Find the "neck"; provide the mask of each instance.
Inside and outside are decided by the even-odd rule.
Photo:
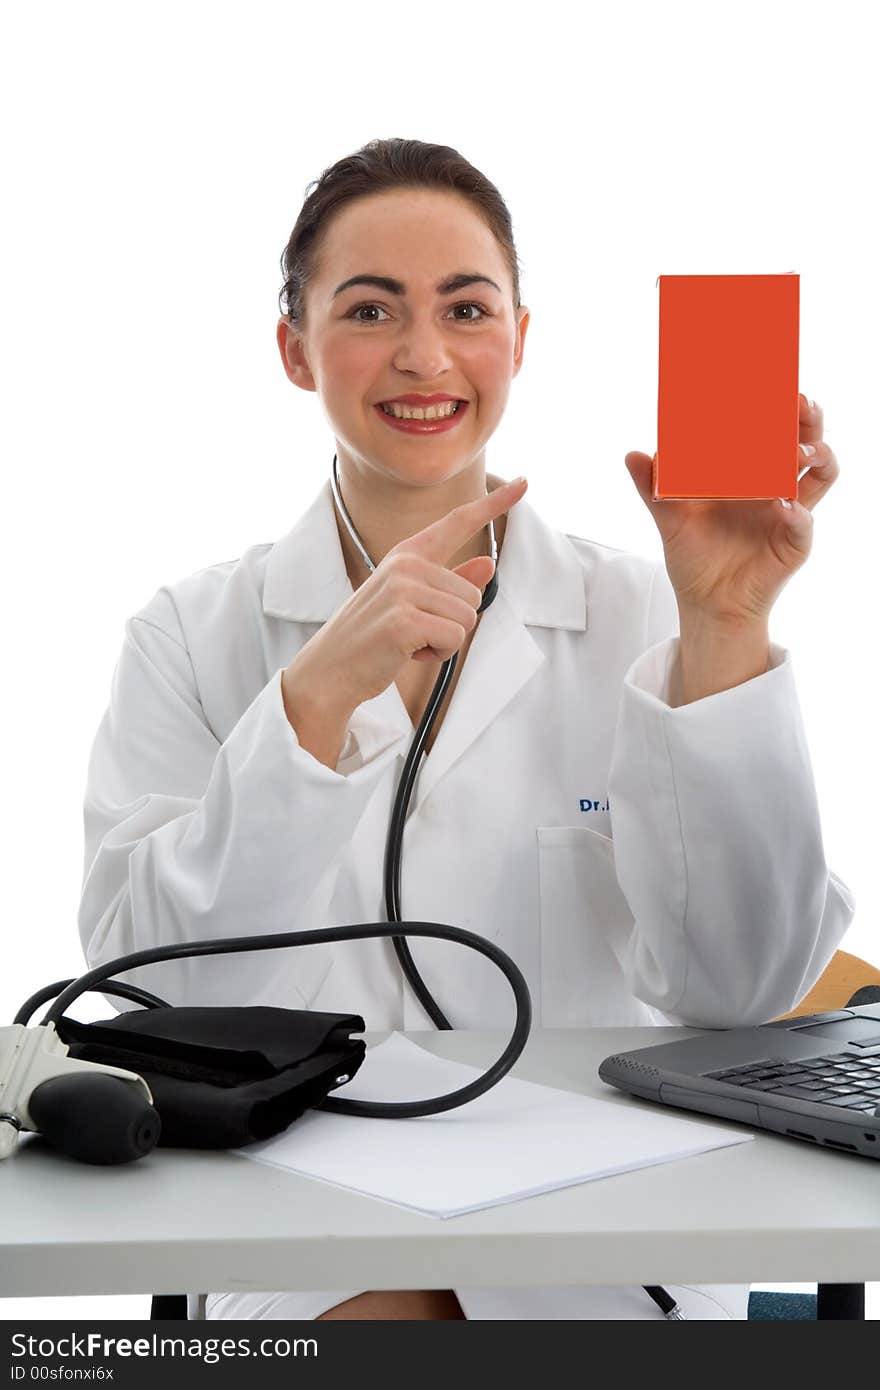
[[[343,502],[367,552],[376,566],[398,544],[440,519],[455,507],[478,498],[500,486],[503,480],[485,473],[482,456],[473,467],[440,484],[422,486],[407,484],[369,467],[361,468],[349,462],[341,451],[337,451],[337,475]],[[338,530],[349,579],[356,589],[370,574],[334,504]],[[447,568],[453,569],[473,557],[490,554],[489,532],[486,526],[458,552],[446,561]],[[500,557],[507,516],[502,515],[494,521],[497,552]]]

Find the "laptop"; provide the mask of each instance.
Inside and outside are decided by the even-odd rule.
[[[833,1011],[796,1017],[762,1025],[711,1032],[682,1041],[655,1045],[609,1056],[599,1066],[599,1077],[606,1083],[647,1100],[725,1118],[837,1150],[880,1158],[880,1000]]]

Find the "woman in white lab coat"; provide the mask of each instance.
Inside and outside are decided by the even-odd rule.
[[[813,450],[793,503],[652,501],[650,456],[631,452],[625,463],[663,538],[664,564],[553,530],[524,501],[525,486],[486,473],[486,450],[522,362],[530,311],[522,305],[509,214],[495,187],[450,148],[392,139],[373,143],[326,171],[305,203],[284,255],[286,309],[276,331],[284,368],[294,385],[318,394],[334,434],[342,500],[376,569],[371,574],[340,518],[328,481],[287,535],[164,587],[130,620],[89,764],[80,932],[89,966],[158,943],[385,920],[382,865],[388,820],[402,763],[443,661],[458,651],[456,677],[428,744],[405,827],[402,863],[402,917],[456,924],[497,941],[526,974],[538,1027],[679,1023],[719,1027],[764,1021],[792,1008],[822,972],[854,914],[851,893],[825,865],[818,806],[788,651],[769,640],[768,614],[781,588],[810,554],[813,508],[839,473],[816,404],[801,398],[800,441]],[[243,955],[172,960],[126,976],[175,1004],[267,1004],[361,1013],[369,1030],[432,1026],[401,972],[390,937]],[[639,1318],[663,1316],[640,1287],[386,1292],[351,1290],[207,1295],[208,1318]],[[494,965],[448,941],[413,941],[419,973],[455,1027],[508,1029],[512,1020],[509,987]],[[746,1287],[672,1288],[690,1318],[745,1317]],[[402,396],[440,394],[462,402],[448,423],[401,424],[386,403]],[[496,526],[498,596],[478,620],[476,611],[495,568],[488,554],[488,521]]]

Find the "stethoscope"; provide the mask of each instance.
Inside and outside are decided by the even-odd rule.
[[[506,1075],[526,1045],[531,1021],[531,1002],[526,980],[516,963],[497,944],[479,934],[445,924],[402,920],[400,913],[400,883],[403,828],[420,757],[456,667],[457,652],[442,667],[408,753],[392,811],[385,856],[385,881],[387,922],[181,942],[136,951],[93,968],[77,979],[58,980],[29,997],[12,1023],[29,1031],[33,1050],[67,1051],[53,1036],[66,1011],[82,993],[93,990],[127,999],[148,1009],[170,1009],[166,1001],[136,985],[114,978],[118,973],[174,959],[380,937],[391,938],[406,977],[426,1011],[440,1030],[452,1027],[432,997],[413,962],[405,938],[390,930],[388,923],[402,925],[409,936],[425,936],[454,941],[490,958],[506,977],[515,997],[516,1017],[513,1033],[501,1056],[479,1076],[451,1093],[422,1100],[398,1102],[373,1101],[327,1095],[314,1108],[363,1117],[398,1119],[435,1115],[457,1108],[485,1093]],[[113,1154],[87,1161],[125,1162],[143,1155],[156,1143],[155,1125],[151,1144],[134,1144],[110,1125],[96,1126],[97,1147],[112,1141]],[[330,483],[340,516],[371,575],[375,568],[341,499],[335,455]],[[0,1159],[12,1150],[8,1140],[17,1138],[23,1120],[14,1110],[0,1114]],[[668,1319],[684,1319],[684,1315],[666,1290],[658,1286],[643,1286]],[[485,588],[478,615],[485,611],[498,594],[495,573]],[[29,1023],[34,1010],[49,999],[55,999],[37,1028]],[[69,1110],[81,1124],[76,1095],[64,1098],[66,1124]],[[492,559],[498,562],[494,526],[488,523]],[[344,1084],[350,1077],[341,1073],[334,1084]]]
[[[390,820],[385,853],[384,878],[387,920],[401,923],[400,892],[403,829],[423,750],[455,671],[458,653],[454,653],[442,666],[409,750],[398,786]],[[416,968],[404,936],[391,938],[405,975],[421,1004],[439,1029],[451,1030],[452,1026],[434,999]],[[331,485],[335,501],[344,524],[368,571],[372,574],[376,567],[363,544],[341,496],[337,470],[337,456],[334,455],[331,476]],[[479,617],[491,604],[497,595],[497,579],[494,571],[477,612]],[[497,549],[494,524],[489,520],[490,556],[497,563]]]
[[[407,811],[416,779],[422,752],[456,668],[458,653],[454,653],[442,666],[409,750],[398,786],[390,819],[385,851],[384,874],[386,913],[389,922],[403,922],[400,907],[400,886],[403,830]],[[405,936],[393,936],[392,941],[405,976],[423,1007],[439,1029],[451,1030],[452,1026],[432,996],[414,963]],[[337,472],[337,455],[334,454],[330,480],[333,496],[341,518],[351,539],[370,574],[376,570],[343,501]],[[684,1320],[685,1316],[674,1298],[661,1286],[642,1286],[669,1320]],[[497,594],[497,548],[493,522],[490,518],[488,525],[491,558],[496,562],[496,569],[486,587],[477,615],[481,615],[493,602]]]

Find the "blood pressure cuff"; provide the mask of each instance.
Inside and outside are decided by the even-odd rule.
[[[363,1040],[352,1040],[350,1033],[364,1031],[364,1020],[359,1016],[268,1007],[168,1007],[128,1011],[111,1019],[87,1023],[63,1016],[55,1026],[71,1057],[134,1071],[146,1080],[161,1121],[160,1146],[212,1149],[241,1146],[274,1136],[357,1072],[367,1051]]]

